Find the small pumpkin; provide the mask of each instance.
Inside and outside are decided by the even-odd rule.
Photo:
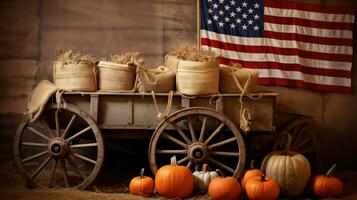
[[[208,170],[207,172],[207,164],[203,164],[202,171],[200,171],[196,170],[193,174],[194,178],[194,188],[197,193],[204,194],[207,192],[208,188],[208,186],[213,179],[217,177],[219,177],[219,175],[217,172],[213,171],[209,172]]]
[[[213,179],[209,185],[208,189],[208,193],[213,199],[218,200],[233,200],[237,199],[240,195],[241,189],[241,187],[239,183],[236,178],[232,177],[223,177],[223,173],[219,170],[215,170],[222,176]]]
[[[260,176],[252,177],[246,182],[245,189],[246,193],[249,199],[252,200],[274,200],[278,199],[280,192],[279,186],[276,182],[276,181],[264,175]]]
[[[326,175],[317,175],[313,177],[311,182],[312,186],[312,191],[315,196],[319,198],[337,198],[341,196],[342,196],[343,189],[343,185],[341,181],[337,178],[333,176],[332,175],[336,167],[336,163],[327,171]]]
[[[247,181],[251,178],[255,177],[259,177],[263,175],[263,172],[259,169],[255,169],[254,166],[254,160],[252,160],[250,164],[250,169],[245,172],[241,182],[242,184],[242,189],[245,190],[245,185]]]
[[[129,188],[130,193],[134,195],[149,196],[151,195],[154,189],[154,181],[151,177],[145,176],[144,175],[144,168],[142,168],[140,172],[140,176],[135,177],[130,181]]]
[[[261,169],[266,175],[274,179],[278,184],[280,188],[282,195],[286,197],[296,197],[302,194],[310,178],[311,174],[311,168],[308,160],[301,154],[291,151],[290,152],[290,147],[292,139],[290,135],[287,133],[288,140],[284,150],[271,153],[264,158]]]
[[[159,195],[170,198],[187,198],[192,194],[194,181],[193,175],[190,169],[185,166],[178,166],[175,156],[171,158],[171,165],[166,165],[160,168],[157,172],[155,178],[156,191]]]

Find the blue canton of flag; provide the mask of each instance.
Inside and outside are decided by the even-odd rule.
[[[202,8],[201,21],[201,29],[212,31],[218,33],[240,36],[251,37],[262,37],[264,30],[264,9],[263,0],[244,0],[246,1],[238,0],[202,0],[201,4]]]

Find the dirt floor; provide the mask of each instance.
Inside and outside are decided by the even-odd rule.
[[[126,178],[119,174],[118,178],[107,172],[103,173],[93,185],[90,190],[82,191],[74,189],[55,188],[49,189],[45,188],[29,189],[25,186],[23,181],[15,169],[11,161],[6,162],[2,161],[0,168],[0,195],[1,199],[14,200],[20,199],[35,200],[46,200],[50,199],[55,200],[71,200],[75,199],[79,200],[98,199],[108,200],[127,199],[166,199],[155,195],[149,198],[145,198],[131,195],[128,192],[127,186],[132,172],[128,171],[123,172]],[[340,171],[335,175],[341,178],[344,184],[344,197],[341,199],[357,200],[357,171]],[[207,195],[205,196],[195,196],[190,199],[210,199]],[[110,177],[110,182],[108,179]]]

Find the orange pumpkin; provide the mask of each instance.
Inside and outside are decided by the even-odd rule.
[[[170,198],[187,198],[192,194],[193,190],[194,182],[194,178],[192,173],[190,169],[184,166],[178,166],[176,162],[176,158],[175,156],[171,158],[171,165],[166,165],[160,168],[157,172],[155,178],[156,191],[162,196]]]
[[[240,195],[241,189],[241,187],[239,183],[236,178],[232,177],[225,177],[221,176],[223,177],[217,177],[213,179],[209,185],[208,189],[208,193],[213,199],[218,200],[233,200],[237,199]],[[220,174],[219,170],[217,170]]]
[[[263,175],[263,172],[259,169],[254,169],[254,161],[253,159],[250,165],[250,169],[246,171],[243,177],[241,182],[242,184],[242,189],[245,190],[245,185],[247,181],[248,180],[253,177],[259,177]]]
[[[313,177],[311,182],[312,186],[312,191],[315,196],[319,198],[337,198],[341,196],[342,196],[343,189],[343,185],[341,181],[337,178],[332,176],[333,173],[336,167],[335,163],[328,171],[325,175],[317,175]]]
[[[135,177],[130,181],[129,188],[130,193],[134,195],[148,196],[151,195],[154,189],[154,181],[151,177],[145,176],[144,175],[144,168],[142,168],[140,174],[140,176]]]
[[[280,189],[278,184],[277,183],[277,182],[270,178],[263,175],[262,176],[250,178],[246,183],[245,187],[246,193],[249,199],[252,200],[273,200],[278,199],[280,193]]]

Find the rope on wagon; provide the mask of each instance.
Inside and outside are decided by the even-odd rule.
[[[172,91],[171,90],[168,94],[168,99],[166,109],[167,110],[163,113],[159,111],[161,110],[159,110],[155,95],[155,93],[156,92],[152,91],[151,92],[153,98],[154,104],[157,114],[157,118],[162,119],[166,119],[169,115],[170,114],[172,105],[173,97],[174,92]]]

